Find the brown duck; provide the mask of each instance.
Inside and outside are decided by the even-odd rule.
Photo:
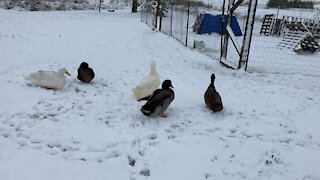
[[[215,75],[213,73],[211,76],[211,83],[208,87],[204,95],[204,99],[207,106],[210,109],[214,112],[217,112],[222,110],[223,108],[222,101],[220,95],[216,90],[214,84],[215,79]]]
[[[94,71],[90,68],[89,67],[88,63],[84,62],[83,61],[80,65],[80,67],[78,69],[78,74],[77,78],[81,81],[87,83],[89,83],[95,76],[95,75]]]

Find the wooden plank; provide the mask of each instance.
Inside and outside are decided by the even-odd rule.
[[[240,47],[237,43],[236,41],[236,37],[233,32],[231,27],[229,26],[231,25],[227,25],[227,27],[226,28],[228,33],[229,33],[231,41],[232,39],[233,45],[234,45],[239,56],[240,56]]]
[[[234,3],[232,7],[231,7],[229,11],[231,12],[235,12],[233,11],[236,10],[237,6],[238,8],[244,0],[238,0],[235,4]]]

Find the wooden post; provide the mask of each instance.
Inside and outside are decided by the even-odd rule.
[[[220,63],[223,57],[224,60],[225,59],[227,58],[228,43],[229,39],[229,34],[225,32],[224,25],[226,24],[223,24],[223,31],[222,31],[224,35],[223,36],[223,40],[222,55],[220,59]],[[229,11],[231,6],[231,4],[228,4],[227,22],[227,26],[231,24],[232,13],[233,12]],[[225,6],[225,2],[224,0],[224,4],[223,6]],[[224,14],[222,18],[224,19]],[[228,2],[230,3],[230,1]],[[224,8],[226,7],[222,7]]]
[[[224,25],[225,21],[224,17],[225,13],[225,0],[223,0],[222,10],[221,19],[221,24],[222,22],[221,29],[222,34],[221,38],[220,49],[220,62],[222,62],[222,58],[225,58],[225,54],[226,54],[224,47]]]
[[[249,3],[248,13],[247,20],[244,37],[243,39],[243,43],[240,55],[239,69],[241,65],[241,63],[245,62],[246,63],[245,68],[246,71],[247,69],[250,49],[253,32],[253,30],[255,19],[256,10],[257,6],[257,1],[259,0],[251,0]]]

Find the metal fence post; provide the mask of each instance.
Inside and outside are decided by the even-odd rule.
[[[143,13],[144,9],[142,4],[141,13],[140,11],[141,18],[141,22],[143,22]]]
[[[163,8],[162,10],[163,6],[161,3],[161,0],[159,0],[159,11],[160,15],[159,20],[159,30],[161,33],[162,24],[163,12]]]
[[[173,30],[173,10],[174,12],[173,4],[174,6],[173,2],[172,0],[171,5],[171,11],[170,24],[170,36],[173,36],[172,30],[173,32],[172,28]]]
[[[188,38],[188,31],[189,21],[190,7],[190,1],[188,1],[188,6],[187,17],[187,21],[186,34],[186,41],[185,45],[187,48]]]
[[[101,11],[101,7],[103,0],[99,0],[99,14]]]

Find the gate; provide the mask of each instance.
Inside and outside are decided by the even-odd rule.
[[[237,1],[233,0],[229,0],[228,4],[226,9],[226,1],[224,0],[222,10],[222,26],[224,34],[221,38],[221,45],[220,62],[228,67],[235,69],[239,69],[244,64],[248,62],[249,52],[250,54],[250,48],[255,16],[257,5],[257,0],[251,0],[248,5],[247,12],[247,17],[245,21],[244,36],[242,37],[236,37],[233,32],[231,26],[232,17],[236,9],[242,4],[244,0],[239,0]],[[227,19],[223,18],[225,15],[226,10]]]

